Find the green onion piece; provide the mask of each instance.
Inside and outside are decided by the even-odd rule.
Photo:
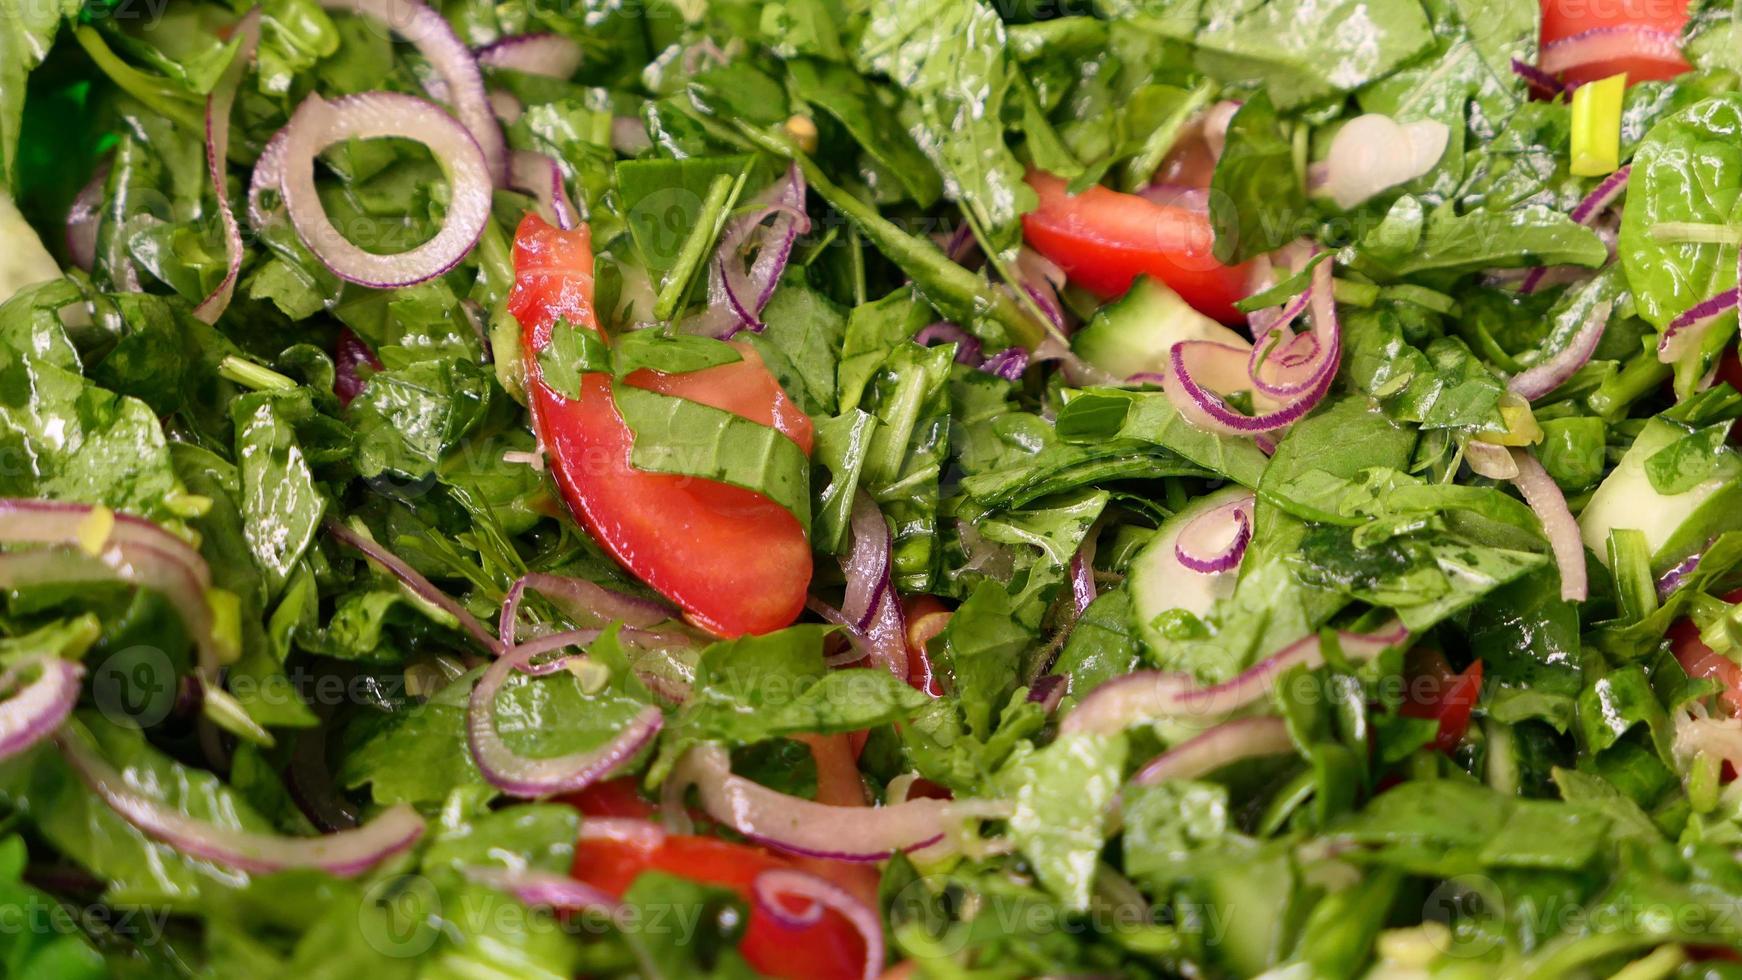
[[[1576,176],[1601,176],[1616,171],[1620,162],[1620,128],[1627,75],[1623,73],[1577,87],[1572,96],[1571,173]]]
[[[1655,580],[1652,575],[1650,547],[1642,530],[1617,528],[1611,531],[1607,544],[1610,570],[1614,581],[1621,619],[1628,624],[1642,621],[1658,608]]]
[[[1337,303],[1365,308],[1370,307],[1379,299],[1381,291],[1377,285],[1336,278],[1333,282],[1333,294]]]

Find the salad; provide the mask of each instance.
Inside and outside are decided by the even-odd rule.
[[[0,0],[0,977],[381,978],[1742,977],[1742,368],[1736,353],[1742,218],[1742,17],[1728,0],[1085,0],[1057,3],[980,0]]]

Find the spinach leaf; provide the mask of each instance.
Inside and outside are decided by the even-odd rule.
[[[1235,84],[1255,80],[1262,83],[1275,106],[1285,110],[1325,100],[1376,80],[1427,49],[1434,42],[1430,26],[1418,3],[1368,3],[1357,0],[1270,0],[1223,13],[1211,7],[1198,31],[1187,38],[1196,48],[1196,65],[1206,74]]]
[[[839,122],[870,157],[897,180],[919,207],[931,207],[943,193],[943,184],[936,167],[902,126],[898,116],[879,98],[877,89],[862,76],[843,65],[808,59],[789,60],[787,68],[796,97],[822,110]]]
[[[1101,852],[1109,832],[1108,810],[1120,788],[1127,747],[1124,735],[1066,734],[1039,751],[1026,746],[1008,761],[996,778],[1002,793],[1014,801],[1015,811],[1009,819],[1010,834],[1036,871],[1038,879],[1069,909],[1087,909]]]
[[[77,0],[40,3],[29,0],[7,0],[0,10],[0,68],[0,191],[10,190],[16,165],[24,109],[27,77],[46,57],[63,18],[76,16],[83,4]]]
[[[1211,187],[1210,217],[1214,234],[1213,252],[1218,261],[1231,265],[1273,250],[1307,233],[1316,223],[1305,197],[1301,174],[1296,172],[1290,128],[1280,119],[1268,97],[1262,94],[1242,104],[1228,125],[1223,154],[1217,162]]]
[[[633,466],[646,471],[711,479],[761,493],[788,510],[808,533],[810,521],[809,461],[797,444],[780,432],[724,410],[617,382],[611,387],[617,409],[634,435]]]

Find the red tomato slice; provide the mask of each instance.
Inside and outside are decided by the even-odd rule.
[[[755,492],[709,480],[635,470],[628,462],[634,438],[615,408],[606,374],[584,375],[579,399],[569,399],[543,384],[536,355],[549,341],[552,326],[560,319],[597,330],[592,303],[592,255],[588,228],[562,232],[530,213],[518,229],[514,246],[516,280],[507,307],[522,325],[529,401],[535,427],[549,453],[554,476],[569,506],[620,563],[678,605],[700,626],[723,637],[768,632],[790,624],[803,608],[811,573],[811,551],[797,519],[777,503]],[[812,426],[748,348],[744,361],[675,377],[642,370],[628,377],[628,383],[708,404],[779,429],[808,451]]]
[[[1542,0],[1541,42],[1545,46],[1595,30],[1610,31],[1638,28],[1678,37],[1688,21],[1688,0]],[[1689,70],[1691,66],[1678,54],[1670,58],[1659,52],[1626,53],[1627,45],[1623,40],[1618,46],[1619,54],[1561,72],[1565,81],[1583,83],[1626,72],[1629,84],[1643,81],[1669,79]]]
[[[1457,749],[1467,731],[1472,713],[1479,695],[1483,671],[1482,661],[1477,660],[1461,673],[1454,674],[1442,655],[1435,651],[1412,652],[1409,687],[1405,701],[1399,712],[1406,717],[1438,720],[1439,724],[1435,745],[1442,753],[1451,754]]]
[[[1733,712],[1742,713],[1742,666],[1726,656],[1713,651],[1700,640],[1698,627],[1690,619],[1682,618],[1673,623],[1667,635],[1672,651],[1687,674],[1696,679],[1713,679],[1720,684],[1720,698]],[[1723,600],[1731,603],[1742,602],[1742,588],[1724,595]]]
[[[1038,171],[1030,171],[1027,181],[1039,197],[1039,207],[1022,218],[1026,243],[1061,267],[1072,281],[1106,299],[1123,294],[1138,275],[1146,273],[1160,279],[1198,310],[1227,324],[1244,321],[1232,305],[1245,296],[1248,279],[1247,265],[1229,267],[1217,262],[1212,253],[1213,234],[1206,214],[1184,208],[1165,205],[1098,185],[1072,197],[1063,179]]]
[[[643,871],[655,870],[730,889],[742,896],[751,909],[739,950],[749,964],[765,976],[793,980],[846,980],[863,976],[865,941],[844,917],[831,910],[809,926],[786,925],[756,905],[751,889],[756,876],[766,870],[799,867],[794,862],[756,847],[700,836],[668,835],[655,847],[642,842],[607,839],[583,839],[577,842],[572,876],[620,897]]]

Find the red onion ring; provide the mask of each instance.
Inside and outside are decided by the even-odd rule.
[[[513,582],[504,600],[498,622],[498,635],[503,643],[515,644],[520,632],[517,621],[519,606],[526,591],[531,590],[543,595],[578,624],[601,627],[619,621],[630,627],[649,628],[676,617],[675,611],[660,603],[630,596],[582,579],[534,571]]]
[[[1198,779],[1233,763],[1252,758],[1288,754],[1296,750],[1284,720],[1278,717],[1264,716],[1238,719],[1215,726],[1171,748],[1146,764],[1131,780],[1137,785],[1145,786],[1164,781]]]
[[[1631,162],[1605,177],[1569,214],[1570,219],[1580,225],[1587,226],[1608,209],[1626,189],[1631,171]],[[1539,266],[1526,271],[1518,291],[1525,294],[1532,293],[1546,282],[1551,267]]]
[[[561,168],[553,158],[536,152],[516,150],[511,153],[508,186],[530,192],[540,201],[540,214],[562,230],[571,230],[579,224],[580,218],[568,196]]]
[[[758,873],[750,885],[755,906],[779,924],[790,928],[805,928],[820,921],[825,909],[834,911],[847,920],[861,936],[866,950],[863,978],[872,980],[881,975],[886,957],[881,919],[875,912],[842,888],[815,875],[794,869],[774,868]],[[782,899],[790,896],[806,899],[809,903],[801,913],[790,912]]]
[[[213,615],[206,596],[206,585],[184,565],[177,555],[143,543],[124,545],[113,542],[95,556],[79,550],[59,547],[0,553],[0,588],[15,588],[46,583],[71,584],[103,582],[117,582],[158,592],[175,609],[194,640],[198,656],[198,672],[204,684],[215,685],[227,656],[215,638]]]
[[[32,747],[59,729],[78,701],[83,670],[80,664],[49,656],[36,656],[21,660],[0,673],[0,692],[11,691],[28,669],[36,666],[39,670],[35,679],[13,691],[0,705],[0,760],[7,759]]]
[[[652,141],[641,118],[620,116],[613,119],[611,134],[611,145],[613,150],[624,155],[633,157],[652,147]]]
[[[973,367],[985,363],[981,354],[982,346],[978,339],[956,324],[947,322],[937,322],[922,328],[913,338],[914,343],[928,347],[939,341],[957,344],[954,362]]]
[[[511,124],[519,119],[524,113],[524,105],[513,94],[501,89],[493,89],[486,96],[494,116],[503,123]],[[510,158],[510,175],[512,178],[512,152]],[[516,186],[509,182],[508,186]]]
[[[1699,564],[1703,554],[1695,554],[1684,559],[1675,566],[1667,571],[1657,580],[1656,589],[1660,600],[1666,599],[1681,587],[1683,581]]]
[[[1309,356],[1306,387],[1276,410],[1249,416],[1236,412],[1224,402],[1219,392],[1237,390],[1256,384],[1250,370],[1250,352],[1213,341],[1184,341],[1173,346],[1162,382],[1163,392],[1189,422],[1208,430],[1224,434],[1250,436],[1282,428],[1304,416],[1321,401],[1335,380],[1341,352],[1341,340],[1332,291],[1330,263],[1322,262],[1314,267],[1309,304],[1315,323],[1312,336],[1320,348]]]
[[[1535,401],[1559,387],[1588,362],[1602,340],[1611,310],[1611,302],[1604,301],[1597,304],[1564,348],[1510,379],[1507,389],[1529,401]]]
[[[655,850],[665,842],[666,830],[652,821],[622,817],[595,817],[589,816],[582,823],[579,836],[583,840],[607,840],[634,845],[645,850]]]
[[[442,274],[464,259],[481,236],[491,211],[493,181],[483,154],[468,130],[432,103],[398,93],[372,92],[326,101],[312,94],[299,106],[286,127],[281,188],[290,219],[307,247],[333,273],[343,279],[378,289],[412,285]],[[314,157],[325,149],[350,138],[364,139],[393,136],[424,143],[450,182],[450,201],[441,230],[431,239],[407,251],[389,255],[373,254],[352,243],[332,224],[317,194],[314,176]]]
[[[478,50],[476,56],[477,65],[486,67],[512,70],[534,75],[563,79],[572,78],[583,62],[583,48],[568,38],[550,33],[533,33],[506,38]]]
[[[1200,687],[1188,675],[1149,670],[1134,672],[1104,683],[1088,694],[1060,726],[1060,733],[1078,731],[1115,734],[1138,722],[1187,717],[1224,717],[1266,697],[1276,677],[1299,665],[1312,670],[1325,662],[1319,633],[1312,633],[1253,665],[1239,675],[1223,683]],[[1367,660],[1406,641],[1410,635],[1398,622],[1369,635],[1338,631],[1338,642],[1344,654],[1355,660]]]
[[[396,804],[360,828],[316,837],[298,838],[226,828],[186,816],[130,788],[125,777],[102,758],[83,736],[62,732],[55,740],[69,764],[106,805],[142,833],[169,844],[182,853],[246,871],[260,873],[296,868],[316,868],[339,877],[352,877],[413,846],[423,836],[424,822],[410,805]]]
[[[1556,75],[1590,64],[1625,58],[1655,61],[1685,66],[1681,50],[1680,39],[1676,33],[1656,30],[1644,26],[1629,25],[1595,28],[1543,45],[1538,65],[1545,74]]]
[[[88,272],[94,268],[98,233],[107,178],[111,169],[111,162],[105,161],[97,167],[90,179],[74,198],[65,221],[65,245],[70,259],[75,266]]]
[[[783,794],[731,773],[729,755],[719,745],[705,744],[690,748],[666,780],[666,798],[681,800],[684,789],[696,786],[704,809],[714,819],[753,840],[792,854],[867,863],[944,842],[952,830],[970,820],[999,819],[1010,815],[1007,801],[918,799],[881,807],[833,806]]]
[[[244,257],[244,247],[239,227],[230,204],[228,184],[228,152],[231,111],[247,65],[252,60],[260,40],[260,9],[257,5],[240,19],[233,35],[240,43],[231,64],[206,100],[205,113],[205,151],[208,177],[212,182],[218,213],[226,243],[227,267],[225,276],[219,285],[194,308],[193,316],[206,324],[214,324],[230,304]]]
[[[1050,715],[1057,709],[1068,689],[1067,679],[1064,675],[1050,674],[1037,678],[1030,687],[1027,701],[1041,705],[1046,713]]]
[[[325,525],[327,532],[342,543],[358,551],[374,564],[396,579],[413,595],[452,616],[461,628],[489,653],[499,653],[503,645],[466,608],[438,588],[419,572],[373,539],[355,531],[335,520],[328,520]]]
[[[1237,568],[1251,539],[1254,496],[1247,495],[1197,516],[1182,529],[1175,543],[1175,558],[1184,567],[1200,574],[1217,574]],[[1225,545],[1206,545],[1197,539],[1206,534],[1225,534],[1229,519],[1234,523],[1234,535]]]
[[[1028,367],[1030,358],[1027,349],[1020,346],[1011,346],[989,357],[979,366],[980,370],[1011,382],[1018,382]]]
[[[264,228],[282,209],[282,199],[278,208],[268,209],[265,204],[265,194],[269,192],[282,196],[282,187],[284,152],[287,141],[287,129],[280,128],[269,140],[256,160],[247,195],[248,215],[250,226],[257,231]]]
[[[1588,587],[1585,554],[1579,526],[1570,511],[1562,492],[1535,457],[1526,451],[1514,449],[1512,455],[1520,471],[1513,482],[1543,525],[1560,572],[1562,600],[1582,602],[1588,597]]]
[[[442,15],[418,0],[318,0],[324,8],[348,11],[383,22],[393,32],[412,44],[428,61],[442,80],[457,117],[476,142],[493,185],[500,186],[507,177],[507,148],[501,129],[489,104],[476,60]]]
[[[512,671],[526,668],[541,651],[528,643],[502,653],[486,670],[472,691],[467,714],[468,743],[480,773],[494,786],[508,795],[524,798],[538,798],[583,789],[609,774],[650,743],[664,724],[660,709],[649,704],[611,740],[596,749],[553,758],[529,758],[518,755],[498,735],[495,723],[496,696]]]
[[[621,905],[615,898],[597,887],[568,876],[530,869],[511,869],[503,867],[467,866],[461,869],[462,875],[470,881],[511,895],[526,906],[548,908],[558,911],[597,911],[609,914],[617,911]]]
[[[686,331],[728,339],[743,329],[759,333],[766,327],[758,318],[772,296],[799,235],[809,231],[810,222],[805,210],[806,182],[796,165],[791,165],[785,177],[760,194],[749,210],[727,223],[710,266],[709,292],[710,308],[686,325]],[[758,254],[749,269],[745,269],[743,253],[755,246]]]
[[[1545,96],[1552,97],[1564,91],[1566,87],[1563,83],[1552,75],[1535,66],[1513,58],[1511,62],[1511,71]]]
[[[855,499],[850,522],[852,544],[848,556],[841,562],[847,585],[841,615],[863,635],[869,658],[898,677],[906,678],[910,664],[906,646],[904,617],[892,578],[893,535],[880,510],[868,495],[861,492]]]

